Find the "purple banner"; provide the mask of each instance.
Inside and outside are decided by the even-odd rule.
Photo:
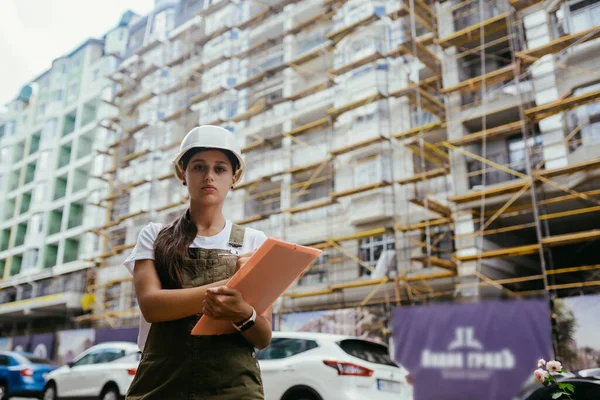
[[[12,338],[12,350],[15,351],[24,352],[28,351],[29,343],[29,336],[16,336]]]
[[[395,360],[409,370],[414,384],[414,400],[432,399],[441,400],[507,400],[518,394],[535,369],[539,358],[549,359],[552,352],[549,303],[544,300],[521,300],[517,301],[499,301],[464,304],[446,304],[397,308],[393,309],[393,336]]]
[[[29,351],[42,358],[53,359],[54,345],[54,341],[55,335],[52,333],[46,333],[44,334],[40,334],[32,335],[30,344]]]
[[[138,328],[122,328],[118,329],[100,329],[96,330],[95,343],[96,344],[115,341],[123,341],[137,343],[138,332]]]

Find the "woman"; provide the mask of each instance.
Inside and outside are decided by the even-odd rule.
[[[182,141],[179,152],[173,163],[176,176],[188,190],[190,198],[189,209],[178,219],[165,227],[155,223],[148,223],[140,233],[135,247],[124,265],[132,272],[138,301],[143,317],[140,321],[139,345],[143,352],[141,362],[127,395],[127,399],[200,399],[204,400],[263,399],[262,382],[254,348],[264,349],[271,341],[271,310],[260,317],[237,291],[224,286],[226,282],[247,260],[252,252],[266,240],[265,233],[233,224],[222,215],[222,206],[227,194],[241,178],[245,168],[240,149],[230,131],[216,126],[201,126],[191,130]],[[213,318],[230,321],[239,332],[235,334],[211,336],[192,336],[190,332],[202,313]]]

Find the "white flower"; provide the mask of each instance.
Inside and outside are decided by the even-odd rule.
[[[541,384],[543,384],[545,380],[548,376],[548,372],[547,372],[540,368],[534,371],[534,375],[537,381]]]
[[[544,367],[546,365],[546,361],[544,359],[540,359],[537,364],[538,368]]]
[[[562,366],[560,362],[556,361],[549,361],[546,365],[547,370],[551,372],[556,372],[562,370]]]

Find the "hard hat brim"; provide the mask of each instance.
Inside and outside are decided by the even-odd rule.
[[[241,180],[246,167],[245,162],[239,153],[223,146],[201,146],[193,144],[182,148],[175,158],[174,158],[172,163],[175,177],[180,181],[184,181],[184,171],[180,168],[179,163],[184,155],[190,150],[195,148],[222,150],[227,151],[233,154],[237,159],[239,163],[239,168],[237,172],[238,177],[236,182],[236,186]]]

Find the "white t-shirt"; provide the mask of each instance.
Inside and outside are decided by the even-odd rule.
[[[241,248],[230,247],[229,242],[232,226],[232,222],[227,219],[225,227],[221,232],[216,235],[208,237],[200,236],[196,236],[190,248],[221,249],[234,251],[242,254],[250,252],[258,248],[268,238],[263,232],[250,228],[246,228],[243,244]],[[162,224],[149,222],[140,232],[136,244],[131,253],[124,262],[125,267],[133,275],[135,260],[148,259],[154,260],[154,253],[153,248],[155,239],[163,226]],[[138,343],[140,350],[143,350],[150,329],[150,325],[141,314],[139,326]]]

